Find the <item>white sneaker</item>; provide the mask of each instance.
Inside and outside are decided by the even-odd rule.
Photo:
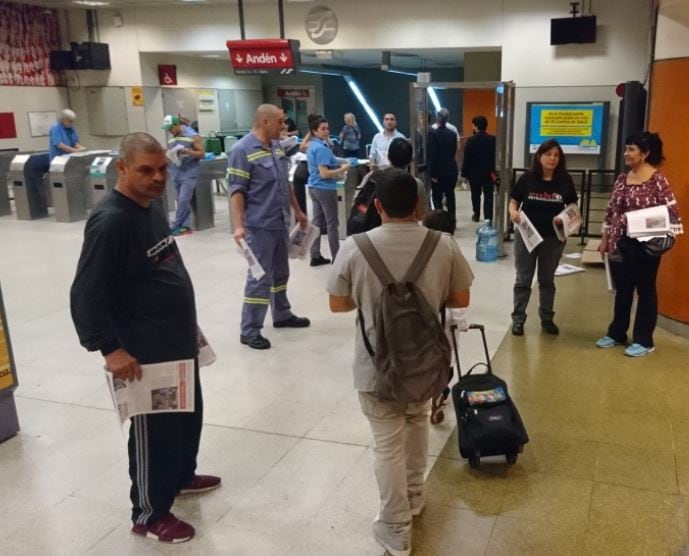
[[[409,556],[411,553],[411,522],[396,524],[387,523],[376,520],[373,524],[373,534],[376,541],[392,556]]]
[[[409,500],[410,508],[412,517],[416,517],[420,515],[423,511],[425,507],[426,503],[426,499],[424,494],[417,495],[410,495]]]

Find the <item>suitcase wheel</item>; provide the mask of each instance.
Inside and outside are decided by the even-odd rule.
[[[478,469],[480,466],[480,457],[476,456],[472,456],[474,457],[469,457],[468,460],[470,467],[474,469]]]
[[[431,424],[438,424],[443,422],[444,420],[444,413],[442,409],[438,409],[438,410],[431,413],[430,420]]]
[[[517,462],[518,458],[518,453],[512,453],[510,454],[506,454],[506,458],[507,462],[509,465],[513,465]]]

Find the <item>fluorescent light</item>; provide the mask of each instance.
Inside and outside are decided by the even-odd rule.
[[[94,7],[102,6],[106,6],[110,4],[111,3],[107,1],[93,0],[73,0],[73,3],[79,5]]]
[[[389,73],[397,74],[414,77],[415,78],[417,77],[417,73],[412,72],[408,72],[400,70],[392,69],[391,68],[383,71],[386,71]]]
[[[427,90],[436,111],[437,112],[441,109],[441,105],[436,93],[433,87],[428,87]]]
[[[332,71],[316,69],[311,69],[299,68],[297,71],[300,73],[314,74],[319,75],[334,76],[339,77],[343,77],[343,73],[339,73]]]
[[[345,74],[343,77],[359,102],[364,109],[371,120],[378,130],[379,132],[383,132],[383,128],[378,117],[368,103],[352,76]]]

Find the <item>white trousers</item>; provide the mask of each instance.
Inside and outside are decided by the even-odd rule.
[[[424,476],[427,464],[429,431],[430,423],[430,400],[421,403],[403,404],[392,402],[382,402],[373,394],[359,391],[359,399],[363,413],[368,418],[374,438],[375,472],[379,490],[380,504],[378,520],[387,523],[403,524],[411,521],[410,499],[424,495]]]

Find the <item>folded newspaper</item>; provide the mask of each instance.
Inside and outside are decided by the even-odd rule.
[[[300,224],[297,224],[291,231],[289,235],[289,245],[288,250],[290,258],[296,258],[303,259],[309,252],[311,246],[319,236],[319,230],[309,223],[306,229],[302,229]]]
[[[265,275],[265,271],[258,261],[255,255],[247,243],[245,239],[240,239],[240,251],[247,261],[249,265],[249,271],[251,275],[255,280],[259,280]]]
[[[540,233],[538,232],[533,224],[523,211],[520,211],[520,222],[515,224],[515,226],[519,231],[526,247],[530,254],[536,246],[537,246],[544,241]]]
[[[190,359],[145,365],[141,365],[142,376],[141,380],[130,381],[114,377],[112,373],[106,370],[105,373],[111,395],[119,420],[122,425],[133,416],[144,414],[151,414],[171,412],[193,412],[195,405],[194,360]]]
[[[198,357],[198,361],[199,367],[209,366],[216,361],[217,357],[214,351],[210,345],[207,339],[199,327],[197,327],[197,345],[199,350]]]
[[[178,167],[181,166],[182,161],[180,159],[180,150],[186,147],[182,145],[176,145],[166,151],[166,155],[168,160]]]
[[[669,212],[666,205],[661,205],[624,213],[627,220],[627,236],[638,239],[641,241],[648,240],[654,237],[662,237],[667,235],[671,230]]]
[[[553,226],[557,236],[561,241],[565,241],[567,237],[578,232],[581,226],[582,220],[581,214],[579,208],[575,203],[568,204],[563,211],[557,215],[553,221]],[[555,221],[558,217],[561,221],[559,225]]]
[[[558,265],[555,271],[555,276],[563,276],[577,273],[586,271],[581,267],[565,263]]]

